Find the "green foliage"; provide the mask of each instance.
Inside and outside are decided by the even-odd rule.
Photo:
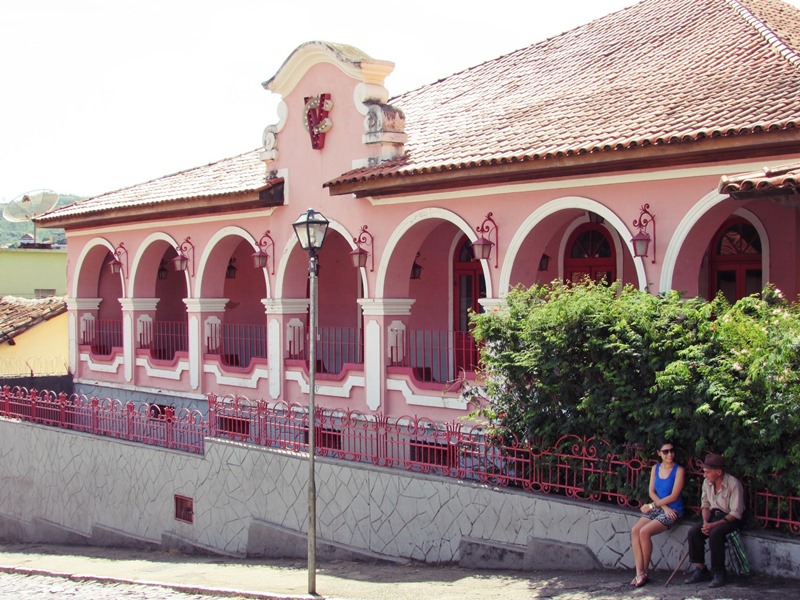
[[[483,343],[482,359],[486,375],[485,404],[476,412],[489,419],[492,434],[552,444],[565,434],[603,437],[615,453],[624,454],[631,445],[652,449],[666,437],[691,455],[715,450],[727,455],[733,473],[768,486],[775,494],[800,491],[800,443],[796,440],[800,422],[800,307],[785,300],[776,289],[768,288],[759,296],[748,297],[731,306],[721,297],[710,302],[700,299],[684,299],[674,291],[656,296],[622,284],[604,285],[588,281],[578,286],[558,282],[510,291],[505,309],[473,316],[475,339]]]

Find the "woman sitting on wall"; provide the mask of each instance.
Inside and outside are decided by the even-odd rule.
[[[643,504],[640,510],[644,515],[634,524],[631,533],[632,548],[636,569],[636,575],[630,585],[636,587],[644,586],[649,580],[648,572],[652,551],[652,537],[670,529],[682,516],[684,508],[682,493],[685,475],[684,468],[676,463],[674,444],[666,440],[660,446],[658,453],[662,461],[653,466],[650,477],[649,490],[650,503]]]

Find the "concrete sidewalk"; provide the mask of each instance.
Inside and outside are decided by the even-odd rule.
[[[628,584],[634,573],[625,571],[549,572],[476,571],[451,566],[435,567],[413,563],[397,565],[338,562],[319,563],[316,583],[317,597],[332,600],[477,600],[553,598],[561,599],[638,598],[668,600],[729,598],[733,599],[784,600],[800,595],[800,581],[755,576],[740,580],[733,579],[723,588],[712,590],[705,585],[689,586],[683,584],[684,575],[679,573],[668,587],[664,585],[670,573],[655,572],[649,585],[634,591]],[[185,555],[173,552],[159,552],[101,548],[11,544],[0,544],[0,571],[115,582],[157,585],[191,593],[242,598],[281,599],[308,599],[308,578],[305,561],[268,561]]]

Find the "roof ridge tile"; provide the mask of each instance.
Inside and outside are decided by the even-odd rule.
[[[746,6],[738,0],[724,0],[730,5],[751,25],[755,28],[764,39],[771,45],[775,47],[779,54],[785,58],[794,65],[800,65],[800,55],[787,44],[765,21],[758,17]]]

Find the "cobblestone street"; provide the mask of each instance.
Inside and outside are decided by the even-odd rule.
[[[145,600],[182,600],[219,598],[273,600],[312,599],[307,593],[307,574],[304,561],[264,561],[183,555],[179,553],[34,545],[0,545],[0,600],[12,599]],[[650,585],[634,590],[628,584],[632,575],[630,571],[485,571],[448,566],[434,566],[412,563],[396,565],[331,561],[319,565],[316,598],[328,600],[419,600],[424,597],[439,600],[533,600],[623,600],[788,600],[800,597],[800,581],[755,575],[748,578],[731,577],[727,585],[719,589],[709,589],[707,585],[684,585],[685,574],[679,572],[670,586],[665,586],[669,572],[654,572]]]
[[[73,580],[68,578],[37,575],[26,575],[0,572],[0,599],[41,600],[49,600],[65,598],[77,600],[199,600],[213,597],[208,595],[183,593],[163,586],[109,582],[100,582],[92,580]],[[244,600],[245,596],[225,596],[234,600]]]

